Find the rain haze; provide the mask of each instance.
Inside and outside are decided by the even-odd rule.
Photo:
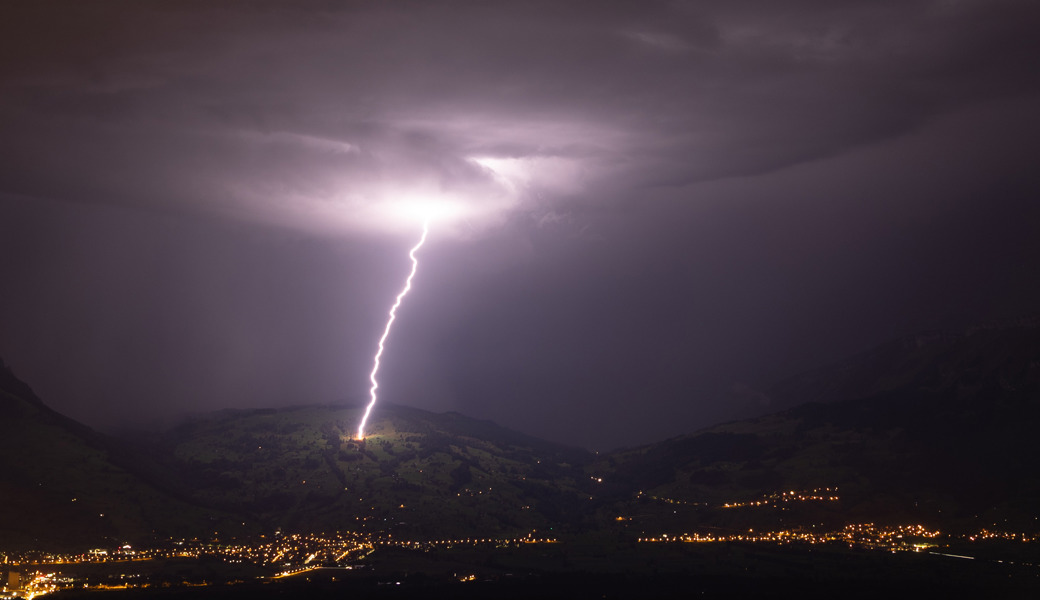
[[[0,357],[53,408],[103,431],[222,408],[365,402],[373,350],[410,266],[407,255],[428,219],[430,230],[411,294],[404,300],[383,358],[380,401],[483,418],[548,439],[596,449],[650,442],[769,409],[769,384],[899,336],[1036,313],[1040,295],[1040,42],[1040,4],[1027,0],[841,1],[789,2],[30,2],[0,8]]]

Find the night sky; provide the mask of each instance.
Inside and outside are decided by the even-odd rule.
[[[1035,0],[885,0],[552,2],[21,2],[0,7],[0,356],[54,408],[103,431],[219,408],[365,401],[372,355],[422,225],[413,208],[453,211],[434,220],[412,292],[404,301],[384,356],[381,400],[438,411],[454,410],[556,441],[602,450],[656,440],[769,408],[769,384],[902,335],[1036,313],[1040,302],[1040,6]]]

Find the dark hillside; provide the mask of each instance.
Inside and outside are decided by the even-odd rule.
[[[1040,419],[1040,330],[1033,328],[981,329],[965,337],[936,339],[909,347],[902,341],[808,376],[792,379],[778,387],[786,394],[802,393],[814,401],[773,415],[720,425],[704,431],[604,457],[596,468],[620,495],[631,489],[644,491],[637,499],[622,503],[615,509],[651,515],[675,512],[676,525],[742,527],[752,523],[762,527],[807,526],[829,519],[833,522],[924,522],[946,529],[976,530],[983,527],[1030,531],[1040,530],[1040,458],[1035,435]],[[807,490],[838,487],[841,501],[816,503],[810,511],[789,504],[779,509],[712,511],[705,507],[759,499],[772,492]],[[676,512],[674,505],[656,505],[649,497],[666,498],[688,508]],[[661,524],[648,516],[644,523]]]
[[[435,414],[417,409],[383,404],[373,416],[366,441],[352,440],[361,409],[327,406],[273,410],[225,411],[197,418],[166,433],[158,444],[157,455],[185,483],[195,501],[251,515],[271,527],[297,531],[330,531],[340,529],[390,532],[417,537],[498,537],[524,534],[580,519],[586,481],[583,466],[591,457],[586,451],[553,444],[455,413]]]
[[[766,393],[776,411],[812,402],[822,403],[868,397],[892,390],[920,390],[937,391],[954,387],[969,388],[986,381],[1023,386],[1040,384],[1040,371],[1035,363],[1040,359],[1040,319],[1022,319],[1020,324],[973,328],[965,332],[924,332],[885,343],[871,350],[824,367],[789,378],[769,388]]]
[[[0,529],[0,536],[6,549],[41,547],[81,549],[85,546],[127,542],[142,543],[171,536],[192,536],[214,531],[231,532],[241,530],[241,525],[219,513],[188,504],[151,485],[126,466],[135,463],[115,441],[49,409],[25,383],[16,378],[7,366],[0,363]]]
[[[4,497],[0,535],[8,544],[25,546],[46,540],[79,547],[91,540],[138,540],[190,535],[226,537],[247,531],[327,532],[359,531],[412,539],[508,538],[529,535],[585,538],[588,545],[603,548],[643,535],[701,530],[713,532],[843,527],[849,523],[918,523],[949,530],[1040,530],[1040,457],[1034,435],[1040,420],[1040,328],[983,328],[962,336],[926,336],[894,342],[867,354],[777,385],[777,397],[808,402],[771,415],[729,423],[654,444],[602,455],[551,443],[455,413],[437,414],[410,407],[380,404],[364,441],[352,439],[361,409],[341,406],[222,411],[200,416],[128,447],[50,410],[5,367],[0,370],[0,490]]]

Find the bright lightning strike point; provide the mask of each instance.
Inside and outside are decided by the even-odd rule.
[[[412,263],[411,271],[406,280],[404,287],[397,297],[389,312],[389,317],[382,335],[378,343],[378,348],[374,358],[374,365],[369,378],[371,383],[370,394],[370,399],[360,423],[358,430],[358,439],[363,441],[365,425],[376,403],[378,384],[377,376],[380,365],[380,360],[384,350],[384,346],[396,317],[396,312],[404,298],[410,290],[412,281],[417,271],[418,263],[416,252],[421,248],[425,241],[428,233],[428,221],[423,224],[422,234],[419,241],[408,253]]]

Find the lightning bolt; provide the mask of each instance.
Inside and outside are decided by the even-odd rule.
[[[382,335],[378,343],[378,348],[374,358],[374,365],[369,378],[371,383],[370,394],[370,399],[360,423],[358,430],[358,439],[363,441],[365,425],[377,401],[377,390],[379,386],[377,378],[377,374],[380,367],[380,360],[384,350],[384,346],[396,317],[396,312],[404,298],[411,289],[412,281],[417,271],[418,263],[416,253],[423,245],[428,235],[428,222],[424,222],[422,234],[418,243],[409,251],[409,257],[412,262],[412,267],[401,292],[397,295],[396,300],[389,312],[389,317]]]

